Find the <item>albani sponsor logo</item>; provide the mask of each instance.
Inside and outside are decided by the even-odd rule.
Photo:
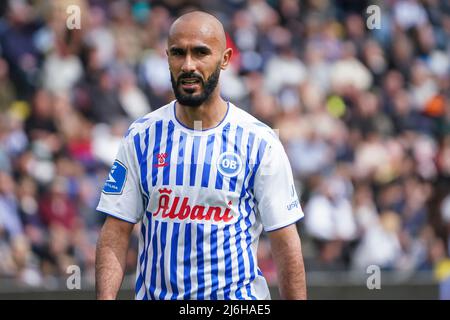
[[[184,220],[188,219],[194,221],[208,221],[217,223],[222,222],[230,222],[233,218],[231,211],[232,202],[228,201],[228,208],[223,208],[218,206],[190,205],[189,202],[189,197],[182,197],[176,196],[171,202],[170,195],[172,190],[165,188],[158,190],[160,194],[158,208],[153,214],[155,217],[159,215],[162,218]]]

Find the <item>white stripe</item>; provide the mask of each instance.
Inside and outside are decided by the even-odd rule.
[[[177,253],[177,282],[178,294],[176,298],[178,300],[182,300],[183,298],[185,288],[184,287],[184,250],[185,244],[184,246],[185,228],[185,223],[180,223],[178,238],[178,241],[177,246],[178,244]]]
[[[263,228],[261,223],[257,221],[255,208],[256,204],[253,196],[249,203],[251,208],[253,209],[250,218],[250,222],[251,226],[249,229],[249,235],[251,243],[250,244],[250,248],[253,259],[254,266],[253,267],[253,272],[256,280],[258,276],[258,263],[257,256],[258,240]],[[257,297],[254,287],[253,283],[251,283],[250,290],[251,295]],[[248,272],[248,279],[251,275],[251,271]],[[245,290],[246,294],[247,292],[246,288]],[[248,298],[251,299],[250,295]]]
[[[224,244],[224,226],[220,224],[217,233],[217,249],[218,267],[219,271],[218,272],[218,276],[217,299],[219,300],[223,300],[224,298],[224,293],[223,289],[225,285],[225,271],[226,267],[225,260],[225,256],[223,248]]]
[[[191,159],[193,143],[194,138],[191,134],[186,134],[186,140],[184,152],[183,156],[184,160],[183,182],[183,189],[186,190],[189,188],[190,180],[190,171]]]
[[[230,296],[229,294],[230,299],[236,299],[235,293],[236,283],[239,279],[239,265],[237,248],[236,241],[236,236],[237,234],[235,225],[230,226],[230,243],[232,266],[232,283],[230,287]]]
[[[247,227],[244,218],[240,223],[241,228],[242,230],[241,245],[244,264],[244,281],[242,285],[244,286],[244,287],[241,288],[241,292],[242,298],[248,298],[247,293],[246,295],[245,284],[245,280],[249,278],[250,276],[250,262],[247,250],[246,238],[245,231]],[[244,197],[241,204],[241,212],[247,216],[247,212],[245,210],[245,197]]]
[[[148,245],[147,243],[148,248],[147,257],[148,255],[147,262],[147,267],[145,276],[144,283],[147,293],[148,299],[151,299],[149,289],[151,272],[153,260],[153,252],[152,247],[153,243],[152,243],[154,231],[155,224],[155,220],[151,219],[149,222],[151,227],[151,231],[150,235],[148,239]],[[146,217],[143,219],[147,219]],[[148,229],[147,232],[148,234]]]
[[[211,229],[211,224],[205,222],[204,226],[203,243],[203,258],[204,264],[203,262],[204,286],[205,286],[204,293],[204,300],[210,300],[212,279],[211,269],[212,271],[211,256],[212,258],[211,251],[211,233],[212,227]]]
[[[233,278],[232,284],[230,288],[230,299],[236,299],[236,294],[237,283],[239,280],[239,264],[237,248],[236,241],[237,230],[236,229],[236,225],[233,225],[230,229],[230,235],[232,240],[234,244],[231,246],[232,250],[231,252],[232,260],[233,265],[236,264],[236,267],[233,267],[232,280]],[[249,136],[247,130],[242,130],[241,139],[241,144],[238,148],[243,163],[243,167],[241,171],[238,176],[236,183],[236,187],[235,191],[239,194],[239,198],[240,200],[240,194],[243,188],[246,168],[247,152],[248,140]],[[241,209],[239,213],[239,217],[240,216],[245,213]],[[241,207],[242,209],[242,198],[241,200]],[[239,201],[235,205],[239,205]],[[237,134],[237,129],[234,133]]]
[[[199,151],[198,149],[197,160],[197,165],[195,182],[194,186],[201,188],[202,183],[203,169],[205,161],[206,148],[208,139],[208,136],[200,136]],[[198,199],[195,199],[194,203],[196,203]],[[198,194],[197,192],[196,197]]]
[[[251,225],[250,232],[251,239],[253,240],[251,244],[251,248],[253,256],[254,266],[254,270],[255,280],[258,276],[258,262],[257,258],[258,240],[261,233],[263,229],[263,226],[260,220],[256,216],[258,211],[257,204],[254,197],[251,197],[249,204],[252,209],[251,219],[250,221]],[[257,142],[256,147],[252,156],[255,159],[254,164],[256,164],[257,155],[258,149],[259,151],[259,146],[263,139],[261,137]],[[254,289],[254,282],[251,286],[251,294],[258,298],[258,294],[260,295],[263,293],[259,293]],[[261,162],[258,169],[259,171],[261,168]],[[266,153],[267,151],[267,144],[266,146]],[[255,185],[256,187],[256,181],[254,181]],[[259,160],[262,161],[262,158]],[[263,157],[265,153],[264,152]]]
[[[137,155],[136,157],[132,157],[135,159],[135,164],[137,169],[140,185],[141,190],[143,194],[145,194],[143,186],[143,183],[144,179],[148,179],[149,170],[147,169],[147,177],[142,177],[141,174],[140,164],[139,164]],[[149,137],[147,155],[147,168],[152,168],[151,167],[151,158],[148,157],[152,154],[152,152],[151,146],[154,142],[154,139],[152,139],[153,135],[151,134],[152,128],[149,128]],[[142,133],[137,133],[139,136],[139,145],[141,153],[142,154],[144,154],[146,145],[145,144],[146,130],[143,130]],[[133,146],[133,150],[132,154],[134,155],[138,153],[137,152],[134,143],[134,137],[132,145]],[[147,210],[147,208],[142,208],[144,209],[144,213],[145,215],[145,210]],[[148,161],[150,161],[150,165],[149,166]],[[150,196],[148,193],[146,196]],[[149,186],[148,183],[147,186]],[[151,175],[151,170],[150,173]]]
[[[197,251],[196,253],[197,247],[196,241],[197,229],[197,223],[191,223],[191,228],[190,232],[191,236],[191,247],[190,258],[191,256],[190,262],[191,260],[190,271],[191,287],[190,296],[190,300],[197,300],[197,293],[198,289],[197,282]]]
[[[244,281],[243,286],[240,291],[242,299],[249,298],[246,292],[245,285],[245,279],[248,279],[250,275],[250,262],[248,254],[246,248],[246,237],[244,231],[247,227],[245,221],[248,214],[245,208],[245,201],[247,197],[247,193],[246,192],[240,200],[241,202],[239,208],[243,218],[240,222],[241,232],[241,240],[240,240],[242,252],[242,256],[244,264]],[[259,140],[257,136],[254,137],[252,148],[250,151],[249,171],[246,178],[241,180],[242,182],[239,189],[240,193],[243,187],[248,188],[254,165],[257,153],[257,149]],[[247,152],[248,140],[250,136],[250,132],[246,129],[244,134],[245,138],[245,160],[247,157]],[[232,288],[233,295],[237,299],[236,292],[238,288],[236,282]],[[245,168],[244,170],[243,170],[245,175]]]
[[[215,190],[215,187],[217,175],[217,171],[216,160],[221,153],[222,141],[222,131],[221,129],[220,134],[216,134],[213,147],[213,152],[210,161],[210,169],[208,187]]]
[[[164,120],[162,124],[162,130],[161,139],[160,143],[159,154],[167,153],[167,146],[168,126],[168,121]],[[165,167],[158,167],[157,170],[157,185],[162,185],[163,183],[163,172]],[[157,157],[159,155],[155,154],[154,153],[153,157]],[[156,158],[157,162],[160,159]]]
[[[141,180],[141,187],[143,184],[143,179],[146,179],[149,192],[149,198],[147,206],[148,207],[143,209],[148,211],[151,207],[152,181],[153,160],[155,155],[153,155],[153,151],[156,143],[155,135],[156,137],[156,126],[154,123],[149,129],[149,140],[148,144],[147,163],[147,176],[143,178],[140,174]],[[144,140],[141,135],[140,143],[141,141],[141,151],[143,150]],[[153,224],[152,226],[152,231],[153,229]],[[140,169],[139,167],[139,171],[140,173]]]
[[[245,218],[247,214],[245,210],[245,198],[246,194],[245,193],[241,199],[240,197],[240,202],[239,211],[242,218],[239,224],[241,229],[240,236],[241,234],[240,244],[241,252],[244,264],[244,277],[248,276],[247,275],[247,271],[249,268],[249,262],[247,258],[247,254],[245,250],[245,235],[243,231],[246,229],[245,222]],[[237,283],[240,277],[239,268],[235,271],[237,272],[237,279],[233,283],[231,290],[232,296],[237,300],[236,292],[238,288]],[[243,183],[246,187],[251,176],[248,175]],[[241,288],[241,295],[243,299],[245,296],[245,292]],[[239,261],[238,258],[237,244],[236,247],[236,260]],[[237,231],[236,224],[234,227],[236,233]],[[241,191],[242,185],[239,191]]]
[[[164,271],[165,280],[164,282],[166,286],[166,295],[162,298],[165,300],[170,300],[172,295],[172,288],[170,282],[171,250],[171,241],[173,232],[173,228],[174,224],[172,223],[165,223],[167,224],[166,233],[164,256],[164,267],[163,265]]]
[[[137,269],[138,270],[136,274],[136,281],[140,275],[144,276],[143,272],[145,267],[145,256],[149,253],[145,252],[146,250],[146,245],[148,242],[148,220],[146,215],[144,212],[143,218],[141,222],[142,225],[140,227],[144,226],[145,231],[143,237],[141,232],[139,232],[139,249]],[[146,288],[145,290],[147,283],[146,285],[145,279],[142,280],[144,280],[142,285],[138,293],[137,297],[138,299],[142,299],[144,295]],[[139,260],[142,254],[143,254],[143,258],[142,265]]]
[[[237,192],[239,197],[241,191],[244,180],[247,162],[247,151],[248,141],[249,135],[247,130],[243,130],[241,137],[241,144],[238,148],[242,162],[242,166],[243,166],[239,174],[237,179],[236,184],[235,192]]]
[[[157,259],[156,264],[157,262],[156,269],[156,280],[155,284],[156,288],[154,294],[156,300],[159,300],[159,295],[161,291],[161,270],[160,265],[161,255],[163,254],[161,248],[162,230],[162,226],[163,222],[161,220],[158,226],[156,241],[157,241]]]
[[[257,252],[258,248],[259,236],[262,232],[263,228],[262,224],[258,221],[256,221],[256,217],[257,216],[253,215],[255,220],[252,224],[251,233],[250,233],[253,240],[251,244],[251,246],[254,262],[254,269],[255,281],[258,276],[259,278],[258,271],[259,266],[258,268]],[[256,283],[254,281],[251,285],[251,294],[256,297],[258,298],[258,293],[255,288],[254,284]]]
[[[175,127],[172,142],[172,148],[170,166],[170,170],[169,185],[171,186],[175,186],[176,184],[177,169],[178,163],[178,158],[180,142],[181,131],[176,125]],[[183,159],[179,160],[182,164]]]
[[[136,269],[136,284],[138,279],[143,272],[143,267],[145,264],[145,243],[147,235],[147,230],[145,222],[146,218],[143,218],[141,224],[143,224],[145,228],[145,232],[143,238],[141,232],[139,232],[139,236],[138,255],[138,261]],[[135,294],[135,299],[140,300],[142,300],[144,295],[146,285],[144,281],[139,291]],[[139,260],[142,254],[144,254],[144,259],[142,263],[142,265]],[[139,226],[142,228],[142,225]]]

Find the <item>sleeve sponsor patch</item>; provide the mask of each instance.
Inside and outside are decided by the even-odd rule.
[[[127,175],[127,169],[125,165],[118,160],[116,160],[113,165],[105,183],[102,192],[106,194],[113,194],[117,195],[122,194],[125,183]]]

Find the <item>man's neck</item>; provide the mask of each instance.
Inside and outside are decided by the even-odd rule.
[[[201,105],[197,107],[191,107],[182,105],[177,102],[175,111],[177,119],[183,124],[188,127],[197,130],[203,130],[213,128],[217,126],[224,118],[227,112],[228,107],[226,102],[222,98],[218,97],[215,99],[210,99]]]

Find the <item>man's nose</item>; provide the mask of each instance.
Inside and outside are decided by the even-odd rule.
[[[192,59],[190,54],[187,54],[185,57],[185,59],[182,66],[182,72],[184,73],[188,73],[193,72],[196,70],[194,62]]]

